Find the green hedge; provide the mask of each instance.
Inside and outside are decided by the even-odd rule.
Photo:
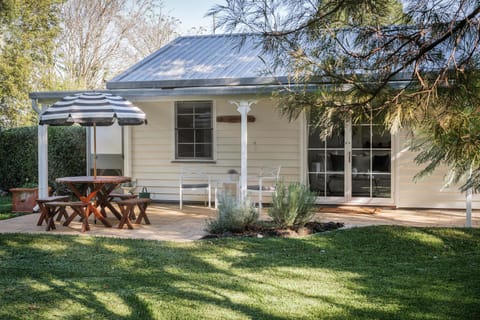
[[[32,127],[14,128],[0,132],[0,189],[7,191],[11,188],[16,187],[20,187],[27,182],[34,183],[38,183],[38,130],[36,126]],[[49,127],[48,131],[49,139],[48,155],[49,161],[49,185],[55,189],[56,185],[54,181],[56,177],[65,176],[84,175],[86,166],[86,132],[85,128],[75,126],[70,127]]]

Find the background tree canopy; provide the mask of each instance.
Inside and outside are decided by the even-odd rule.
[[[162,12],[163,4],[161,0],[111,0],[107,1],[99,0],[0,0],[0,128],[7,128],[31,125],[36,122],[36,115],[27,96],[31,91],[72,90],[103,88],[105,81],[157,49],[177,35],[176,30],[179,21]]]
[[[55,43],[55,38],[59,32],[59,18],[58,14],[61,1],[57,0],[40,0],[36,1],[20,0],[0,0],[0,24],[1,36],[0,47],[0,127],[12,127],[25,125],[31,122],[33,115],[27,93],[35,89],[48,87],[49,78],[48,71],[53,66]]]
[[[296,83],[317,83],[319,89],[315,92],[292,90],[287,86],[280,95],[282,112],[290,118],[296,118],[304,111],[313,116],[310,123],[322,128],[322,135],[326,136],[347,118],[355,122],[374,116],[383,118],[385,125],[393,130],[407,126],[421,132],[422,142],[414,144],[419,154],[417,162],[428,165],[420,175],[429,173],[441,163],[456,169],[452,181],[462,181],[464,190],[469,188],[480,189],[480,180],[473,178],[480,175],[480,166],[477,149],[480,144],[480,118],[470,116],[478,113],[480,92],[478,78],[479,69],[480,7],[478,0],[425,0],[400,2],[389,0],[332,0],[310,1],[280,0],[227,0],[225,5],[218,5],[211,10],[223,28],[232,32],[255,32],[263,35],[262,47],[276,58],[268,68],[284,68]]]

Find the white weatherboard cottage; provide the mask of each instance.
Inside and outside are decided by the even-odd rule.
[[[310,132],[305,115],[293,122],[280,116],[277,110],[277,101],[271,97],[271,92],[289,82],[285,74],[264,75],[261,49],[255,45],[255,36],[247,35],[240,46],[241,35],[214,35],[204,36],[180,37],[130,68],[107,83],[107,91],[130,100],[147,114],[148,126],[99,128],[97,151],[100,155],[97,166],[107,169],[120,169],[124,174],[138,179],[138,185],[147,187],[153,199],[160,201],[179,201],[179,176],[183,167],[193,168],[215,176],[226,175],[230,168],[241,173],[241,185],[245,186],[247,175],[254,175],[263,167],[281,167],[281,176],[286,181],[300,181],[306,183],[319,194],[317,202],[332,204],[362,204],[425,208],[465,208],[465,195],[460,193],[457,188],[442,189],[444,172],[439,172],[414,184],[413,177],[420,169],[413,161],[414,155],[406,149],[407,134],[392,135],[383,133],[380,125],[369,123],[353,125],[347,121],[343,130],[326,141],[320,141],[316,132]],[[30,94],[35,108],[49,104],[73,92],[38,92]],[[39,126],[40,184],[45,180],[45,128]],[[472,207],[480,208],[479,198],[475,195]],[[199,195],[190,194],[185,200],[200,200]]]

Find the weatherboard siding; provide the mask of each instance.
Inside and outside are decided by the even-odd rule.
[[[138,179],[139,186],[146,186],[151,193],[154,200],[167,201],[178,201],[179,189],[179,177],[182,167],[197,168],[211,175],[213,179],[226,179],[228,170],[233,168],[240,172],[240,123],[215,122],[214,126],[215,138],[215,163],[183,163],[174,161],[174,100],[170,101],[148,102],[137,103],[147,115],[148,125],[131,127],[131,154],[132,176]],[[287,181],[299,181],[301,176],[300,160],[302,152],[300,144],[300,121],[291,122],[280,116],[274,102],[268,99],[264,99],[252,105],[249,115],[255,116],[255,122],[248,124],[248,175],[253,176],[264,166],[282,166],[281,173],[282,178]],[[460,209],[465,207],[465,197],[455,187],[443,188],[443,177],[446,170],[438,170],[434,174],[414,183],[413,178],[420,168],[414,162],[415,154],[405,148],[408,137],[403,133],[400,134],[393,173],[395,177],[395,205],[400,208],[455,208]],[[213,99],[215,116],[239,115],[235,106],[230,103],[231,98]],[[200,191],[186,191],[185,199],[198,201],[206,199]],[[474,196],[474,208],[480,208],[480,196]]]
[[[240,173],[240,123],[215,122],[214,127],[215,151],[215,163],[193,163],[175,162],[174,155],[174,101],[145,102],[136,104],[146,113],[149,125],[131,127],[131,154],[132,176],[138,179],[139,186],[146,186],[151,193],[154,200],[163,200],[178,201],[179,191],[179,177],[182,167],[195,168],[211,175],[213,179],[228,179],[227,171],[234,168]],[[252,105],[249,115],[253,115],[256,120],[252,123],[248,123],[248,175],[253,176],[258,173],[261,167],[271,167],[282,166],[281,172],[282,178],[286,181],[298,181],[300,177],[300,132],[299,121],[291,122],[280,116],[273,101],[266,99]],[[225,115],[240,115],[236,110],[236,106],[230,103],[228,98],[212,99],[214,108],[214,117]],[[186,191],[184,200],[202,200],[206,198],[201,191]],[[206,98],[201,100],[210,100]]]
[[[416,165],[414,159],[416,154],[407,149],[408,138],[404,131],[399,136],[399,150],[397,153],[397,207],[404,208],[440,208],[465,209],[465,195],[459,192],[457,187],[453,186],[444,189],[444,178],[447,168],[437,169],[433,174],[418,181],[414,182],[413,178],[422,168]],[[474,194],[473,201],[473,208],[480,208],[480,197]]]

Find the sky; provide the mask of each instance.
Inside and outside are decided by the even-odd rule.
[[[164,7],[163,11],[168,15],[176,18],[181,21],[180,30],[179,30],[181,34],[188,34],[188,30],[194,27],[198,28],[200,26],[205,27],[208,35],[212,33],[212,17],[204,17],[208,10],[216,4],[222,4],[224,0],[163,0]]]

